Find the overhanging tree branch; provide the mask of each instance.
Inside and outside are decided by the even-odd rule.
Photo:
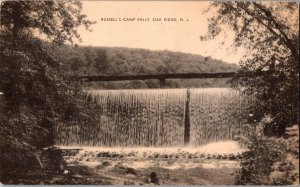
[[[288,38],[287,34],[281,29],[279,24],[274,18],[272,15],[272,13],[264,8],[262,8],[264,7],[255,2],[253,2],[254,6],[258,8],[260,10],[265,14],[265,18],[270,20],[273,25],[279,32],[282,36],[281,38],[280,36],[280,38],[291,51],[293,53],[296,55],[297,53],[296,49],[295,51],[295,46],[294,46],[292,41]]]

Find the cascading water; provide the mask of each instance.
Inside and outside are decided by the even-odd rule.
[[[101,109],[101,117],[98,126],[80,126],[77,124],[68,126],[64,125],[57,125],[55,129],[56,138],[54,142],[58,145],[103,146],[129,146],[164,147],[183,146],[188,139],[190,145],[200,145],[215,141],[232,139],[235,135],[239,135],[246,132],[242,125],[246,123],[247,117],[251,108],[251,100],[245,96],[241,96],[239,92],[230,90],[226,88],[216,88],[212,89],[156,89],[134,90],[99,90],[89,91],[88,94],[94,101],[98,103]],[[187,124],[190,129],[187,138]]]
[[[244,135],[248,133],[249,129],[246,125],[248,116],[252,108],[252,102],[251,98],[242,95],[237,91],[230,90],[226,88],[211,88],[207,89],[190,89],[191,94],[190,109],[191,137],[190,141],[191,145],[200,145],[205,144],[216,141],[225,140],[230,140],[237,136]]]

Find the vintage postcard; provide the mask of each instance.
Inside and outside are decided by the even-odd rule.
[[[91,185],[299,185],[299,1],[104,1],[45,1],[1,0],[0,71],[0,184]]]

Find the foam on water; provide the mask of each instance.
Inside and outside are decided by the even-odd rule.
[[[235,141],[225,141],[223,142],[219,141],[221,142],[216,142],[207,144],[202,146],[198,146],[178,147],[104,147],[82,146],[58,146],[59,148],[64,149],[80,149],[83,153],[84,151],[93,152],[101,152],[103,151],[108,152],[112,152],[128,154],[129,153],[134,152],[136,156],[141,156],[145,153],[171,154],[182,153],[186,152],[189,153],[194,153],[215,154],[236,154],[244,152],[246,149],[239,145],[239,143]]]

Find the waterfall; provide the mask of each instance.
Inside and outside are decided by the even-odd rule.
[[[251,99],[241,95],[236,91],[230,90],[226,88],[215,88],[211,89],[155,89],[133,90],[98,90],[88,91],[88,95],[101,107],[101,117],[97,126],[82,125],[76,124],[67,126],[63,124],[55,126],[56,133],[55,144],[60,145],[101,146],[119,146],[130,147],[135,146],[158,147],[164,147],[183,146],[187,144],[196,146],[222,140],[230,140],[235,136],[245,133],[244,124],[251,108]]]
[[[191,89],[190,113],[191,133],[191,138],[190,143],[193,145],[200,145],[222,140],[232,140],[235,136],[246,135],[249,130],[247,125],[247,118],[253,106],[251,98],[242,95],[237,91],[235,91],[223,88],[212,88],[208,89]]]

